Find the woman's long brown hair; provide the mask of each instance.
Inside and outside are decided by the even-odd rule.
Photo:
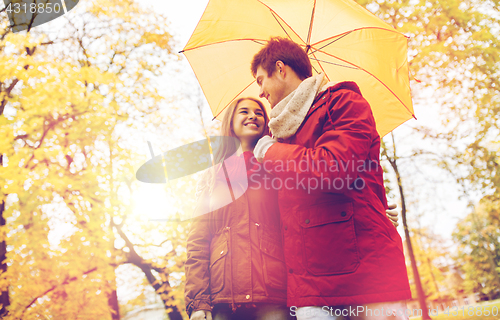
[[[244,98],[240,98],[232,102],[228,107],[222,120],[221,129],[221,144],[214,152],[214,162],[220,171],[221,166],[217,166],[236,152],[240,144],[234,132],[233,125],[233,121],[236,110],[239,104],[240,103],[245,100],[250,100],[256,102],[262,110],[264,118],[264,125],[265,125],[262,136],[269,134],[269,129],[268,124],[269,120],[267,112],[264,106],[260,100],[249,97]],[[216,173],[213,167],[204,174],[197,187],[197,195],[200,196],[206,187],[210,195],[212,193],[215,182],[215,177]],[[228,139],[223,137],[233,137],[237,139]]]
[[[238,106],[242,101],[247,100],[253,101],[257,103],[261,109],[263,113],[264,119],[264,130],[262,136],[269,134],[268,122],[269,120],[266,110],[264,106],[260,100],[253,98],[250,97],[246,98],[240,98],[232,102],[227,109],[222,121],[221,128],[221,137],[233,137],[237,138],[234,132],[233,123],[234,116]],[[233,141],[236,142],[236,139],[223,139],[224,142],[221,147],[218,148],[214,154],[214,159],[216,164],[221,162],[226,159],[232,155],[238,150],[239,144],[233,143]]]

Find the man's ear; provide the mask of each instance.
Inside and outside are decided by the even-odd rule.
[[[276,67],[275,71],[279,77],[284,78],[286,73],[285,66],[286,66],[282,61],[278,60],[277,62],[276,60]]]

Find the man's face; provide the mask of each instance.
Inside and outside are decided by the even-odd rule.
[[[272,108],[284,98],[286,97],[286,84],[278,69],[269,77],[267,71],[262,68],[262,66],[258,66],[256,74],[256,81],[260,88],[259,96],[262,98],[266,98],[270,104],[271,108]]]

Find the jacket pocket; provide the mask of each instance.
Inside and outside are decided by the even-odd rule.
[[[226,256],[228,253],[228,246],[227,241],[224,237],[220,237],[218,241],[214,243],[210,252],[210,293],[215,294],[219,292],[224,288],[225,278]]]
[[[260,245],[260,249],[262,254],[263,270],[263,274],[266,285],[272,288],[279,289],[286,289],[286,279],[287,281],[286,266],[284,260],[284,255],[282,246],[278,243],[270,241],[265,238],[261,238]]]
[[[331,275],[353,273],[358,267],[360,262],[359,253],[353,219],[353,206],[352,201],[337,201],[313,205],[309,209],[302,211],[300,215],[301,219],[300,223],[301,227],[303,248],[306,262],[305,265],[307,271],[313,275]]]

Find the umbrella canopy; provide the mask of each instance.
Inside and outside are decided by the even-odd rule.
[[[372,107],[379,134],[383,136],[413,116],[407,60],[407,37],[353,1],[347,0],[211,0],[208,5],[192,36],[183,50],[195,73],[215,117],[221,117],[225,108],[235,99],[249,96],[258,97],[259,89],[250,71],[250,64],[253,57],[266,43],[273,36],[286,37],[304,47],[310,58],[313,68],[313,73],[325,73],[329,81],[335,82],[348,81],[355,81],[360,88],[362,94]]]

